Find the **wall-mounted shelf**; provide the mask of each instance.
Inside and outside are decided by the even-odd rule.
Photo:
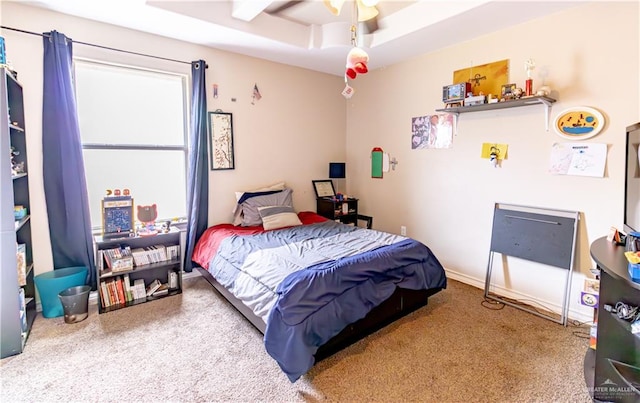
[[[545,112],[545,130],[549,130],[550,109],[552,103],[556,102],[555,99],[544,96],[533,96],[524,98],[501,102],[467,106],[443,108],[441,109],[436,109],[436,111],[453,114],[455,118],[454,124],[457,126],[457,120],[460,114],[463,113],[510,108],[534,105],[543,105]]]

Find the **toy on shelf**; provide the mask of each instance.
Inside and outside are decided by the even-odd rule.
[[[158,231],[155,226],[155,221],[157,217],[157,207],[156,203],[151,205],[143,206],[137,206],[137,214],[138,220],[143,224],[142,228],[138,230],[138,236],[145,236],[156,235]]]

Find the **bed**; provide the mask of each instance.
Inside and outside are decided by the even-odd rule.
[[[292,209],[279,207],[274,215],[281,217],[275,228],[268,216],[264,216],[262,225],[219,224],[208,228],[196,244],[192,258],[205,279],[263,334],[266,351],[273,357],[291,382],[295,382],[317,362],[409,313],[427,304],[429,296],[445,288],[447,280],[442,266],[427,246],[413,239],[379,231],[337,223],[311,212],[294,213]],[[289,218],[281,220],[284,213]]]

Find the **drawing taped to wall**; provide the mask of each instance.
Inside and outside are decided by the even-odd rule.
[[[606,160],[607,144],[587,143],[580,144],[558,143],[554,143],[552,147],[550,162],[549,173],[557,175],[569,175],[584,176],[603,177]]]
[[[417,117],[412,118],[411,149],[438,148],[450,148],[452,144],[453,132],[453,115],[449,114],[436,114]]]

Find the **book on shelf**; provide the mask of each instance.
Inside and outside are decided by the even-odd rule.
[[[128,274],[124,274],[126,275],[123,275],[123,283],[125,295],[125,299],[128,304],[134,300],[132,293],[132,289],[130,279]]]
[[[134,285],[132,291],[133,291],[134,301],[137,302],[146,300],[146,296],[147,297],[145,284],[143,279],[138,279],[134,280]]]
[[[178,245],[167,245],[166,248],[167,260],[178,260],[180,256],[180,246]]]
[[[119,302],[117,289],[115,277],[114,279],[109,280],[108,283],[110,298],[111,305],[115,307],[119,307],[120,306],[120,302]]]
[[[119,276],[115,281],[116,285],[118,301],[120,305],[126,305],[126,300],[125,296],[123,282],[122,280]]]
[[[168,295],[169,291],[167,284],[161,284],[159,288],[150,295],[153,297],[158,297],[166,295]]]
[[[101,280],[100,285],[100,295],[101,305],[103,309],[108,307],[110,306],[108,290],[107,289],[106,282]]]
[[[158,290],[162,284],[158,279],[153,280],[146,289],[146,295],[147,297],[151,296],[154,292]]]

